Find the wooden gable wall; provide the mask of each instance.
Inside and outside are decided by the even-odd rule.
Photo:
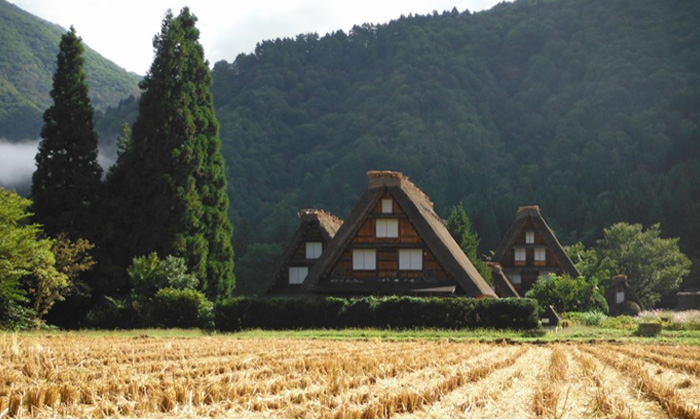
[[[542,273],[553,273],[559,275],[564,272],[563,266],[556,253],[547,242],[545,235],[537,224],[532,219],[528,219],[522,226],[515,236],[512,244],[510,244],[503,257],[499,262],[503,269],[504,273],[508,276],[517,292],[522,296],[530,289],[537,279]],[[544,261],[535,261],[535,250],[538,248],[545,248],[546,257]],[[515,256],[516,248],[524,248],[526,255],[525,261],[516,261]],[[534,243],[528,244],[526,240],[527,231],[534,231]],[[520,277],[520,282],[516,281],[513,277],[513,273],[519,273]]]
[[[271,291],[273,292],[281,292],[290,290],[301,289],[301,284],[289,284],[289,267],[307,267],[310,269],[319,259],[306,259],[306,242],[321,242],[324,250],[326,249],[327,243],[321,231],[321,227],[317,221],[304,223],[302,227],[303,230],[300,238],[295,245],[294,250],[290,256],[284,264],[283,268],[279,270],[275,278]]]
[[[502,266],[507,267],[521,266],[549,268],[558,268],[561,272],[561,264],[555,252],[551,249],[547,243],[544,235],[537,225],[531,221],[527,221],[523,226],[516,236],[513,242],[505,256],[504,260],[500,262]],[[523,247],[526,251],[526,259],[525,263],[515,261],[515,247]],[[535,262],[535,248],[545,247],[546,251],[546,258],[544,262]],[[526,231],[534,231],[534,244],[526,244]]]
[[[402,279],[412,279],[417,283],[425,283],[429,285],[448,282],[448,276],[433,254],[427,247],[413,225],[399,205],[389,193],[385,192],[379,196],[368,215],[364,219],[355,236],[343,252],[333,268],[331,278],[343,278],[371,280]],[[399,249],[422,249],[423,255],[422,270],[399,270]],[[376,249],[376,270],[353,270],[353,253],[354,249]],[[383,219],[398,219],[398,238],[378,238],[376,234],[376,227],[377,221]],[[391,199],[393,204],[392,214],[382,213],[382,203],[383,199]]]

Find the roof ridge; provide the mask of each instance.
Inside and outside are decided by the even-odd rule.
[[[367,172],[367,174],[369,180],[368,189],[371,189],[390,186],[398,186],[409,191],[419,198],[425,204],[427,208],[434,212],[434,204],[427,195],[426,193],[416,186],[413,182],[409,180],[409,177],[398,171],[384,170],[371,170]]]

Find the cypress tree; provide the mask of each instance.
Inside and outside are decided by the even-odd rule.
[[[452,207],[448,218],[445,224],[449,232],[472,263],[486,281],[491,285],[491,272],[490,267],[477,256],[477,252],[480,240],[477,233],[473,232],[471,222],[461,201],[458,205]]]
[[[173,255],[185,258],[189,269],[200,281],[200,289],[212,299],[230,295],[234,286],[232,236],[232,226],[227,215],[229,203],[225,190],[226,186],[224,162],[220,152],[219,126],[214,111],[211,91],[212,79],[199,39],[199,32],[195,25],[197,19],[186,7],[175,19],[169,10],[162,23],[161,33],[154,37],[155,60],[140,86],[143,91],[139,106],[139,116],[133,127],[131,148],[120,158],[121,170],[114,171],[127,177],[128,190],[124,202],[132,216],[129,228],[128,249],[132,256],[145,255],[154,251],[163,256]]]
[[[36,158],[37,168],[33,175],[31,192],[33,201],[33,210],[36,220],[44,225],[45,232],[53,237],[64,231],[70,239],[92,238],[91,226],[94,221],[94,205],[97,199],[101,182],[102,170],[97,161],[98,153],[98,141],[93,122],[94,110],[88,95],[88,87],[84,70],[83,45],[72,26],[69,31],[62,36],[51,94],[54,103],[43,115],[44,123],[41,133],[41,140]]]

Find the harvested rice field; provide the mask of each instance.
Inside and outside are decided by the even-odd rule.
[[[447,341],[349,341],[282,339],[243,339],[221,336],[195,338],[91,337],[78,335],[26,336],[0,333],[0,418],[98,417],[377,418],[700,418],[700,348],[694,346],[602,343],[504,344]]]

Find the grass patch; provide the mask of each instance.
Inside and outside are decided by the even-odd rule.
[[[528,334],[523,331],[484,329],[443,330],[437,329],[395,330],[371,329],[344,329],[286,330],[282,331],[262,330],[250,330],[234,333],[223,333],[194,329],[161,329],[52,331],[43,330],[0,333],[0,335],[16,334],[21,337],[42,336],[126,337],[135,339],[184,338],[200,338],[210,336],[229,337],[233,339],[275,339],[284,338],[295,339],[364,340],[400,341],[421,340],[482,341],[537,342],[570,341],[575,342],[596,340],[603,341],[616,341],[642,343],[661,343],[695,345],[700,345],[700,330],[663,330],[657,337],[640,337],[634,335],[634,330],[626,329],[616,329],[576,325],[571,327],[534,335]]]

